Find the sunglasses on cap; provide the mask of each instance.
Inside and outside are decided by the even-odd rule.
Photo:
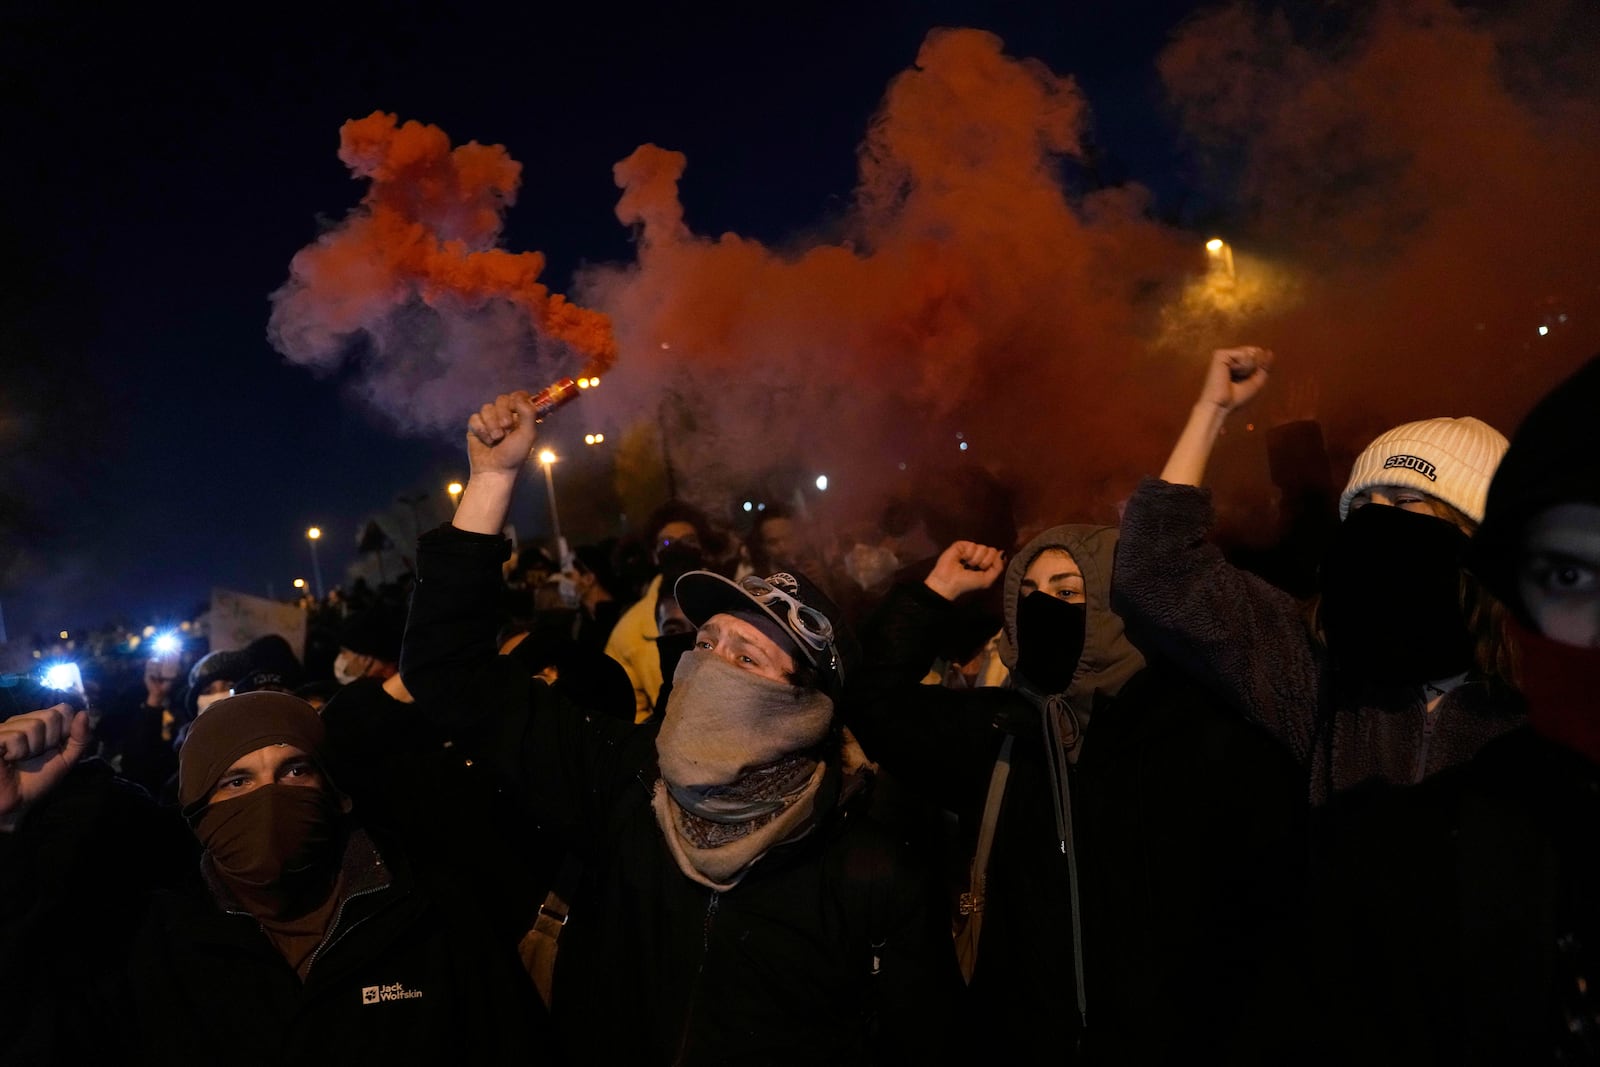
[[[742,591],[764,607],[773,610],[784,609],[791,632],[814,651],[827,654],[826,666],[842,677],[842,672],[834,646],[835,632],[831,621],[823,614],[761,578],[751,575],[740,580],[738,584]]]

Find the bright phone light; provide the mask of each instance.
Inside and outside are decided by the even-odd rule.
[[[46,668],[41,682],[47,688],[60,691],[82,691],[82,681],[80,669],[76,663],[58,663]]]
[[[155,637],[152,644],[152,650],[156,656],[166,656],[178,653],[181,648],[181,641],[175,634],[168,632]]]

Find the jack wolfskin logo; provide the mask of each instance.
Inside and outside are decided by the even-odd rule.
[[[1416,471],[1431,481],[1436,481],[1436,469],[1434,465],[1418,457],[1401,454],[1391,456],[1386,459],[1384,465],[1384,469],[1407,469]]]
[[[419,999],[423,997],[423,992],[419,990],[409,990],[404,987],[402,982],[377,986],[362,987],[362,1005],[367,1005],[398,1000]]]

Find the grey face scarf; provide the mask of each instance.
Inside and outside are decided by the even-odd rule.
[[[775,845],[810,831],[816,798],[826,767],[807,753],[826,738],[833,715],[833,702],[824,694],[764,678],[732,665],[709,652],[695,651],[683,656],[673,678],[673,695],[656,742],[661,776],[651,801],[670,851],[686,877],[720,891],[735,886],[751,865]]]

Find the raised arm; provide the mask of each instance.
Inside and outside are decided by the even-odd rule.
[[[500,534],[518,476],[534,441],[534,411],[526,393],[512,393],[487,404],[469,419],[468,448],[471,474],[452,523],[427,532],[419,541],[418,572],[401,657],[401,675],[421,711],[448,734],[481,753],[541,820],[561,832],[583,836],[596,812],[596,805],[625,774],[626,745],[634,740],[631,729],[563,702],[510,658],[499,656],[495,638],[502,620],[503,582],[500,567],[509,547]]]
[[[536,414],[529,393],[520,391],[501,395],[470,416],[468,423],[469,480],[463,491],[452,522],[457,529],[472,533],[499,535],[510,507],[517,477],[526,463],[536,437]]]
[[[1309,759],[1322,681],[1322,663],[1298,601],[1258,577],[1230,565],[1210,539],[1214,516],[1209,493],[1198,487],[1221,421],[1230,412],[1256,394],[1265,383],[1270,353],[1252,347],[1215,351],[1200,397],[1160,479],[1145,479],[1131,497],[1124,512],[1113,579],[1112,602],[1136,645],[1174,661],[1240,712],[1270,730],[1302,761]]]
[[[58,784],[87,752],[91,735],[89,717],[85,711],[75,711],[65,703],[50,708],[15,716],[0,723],[0,832],[13,832],[28,809]]]
[[[1201,485],[1210,455],[1227,416],[1253,398],[1265,386],[1273,356],[1270,351],[1259,347],[1246,346],[1214,350],[1200,396],[1160,476],[1167,483],[1195,486]]]
[[[924,584],[896,586],[862,631],[863,659],[846,692],[846,718],[868,755],[892,774],[967,818],[980,815],[989,779],[1015,696],[1002,688],[959,691],[919,683],[936,657],[939,639],[954,620],[953,600],[960,594],[988,587],[1003,570],[1003,558],[997,549],[959,541],[945,550]]]

